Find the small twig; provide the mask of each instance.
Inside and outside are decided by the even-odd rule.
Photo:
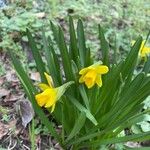
[[[12,139],[10,135],[10,142],[8,148],[8,150],[10,150],[14,149],[17,144],[17,143],[16,139],[15,142],[13,146],[11,148],[12,143]]]
[[[23,144],[23,148],[24,147],[29,150],[31,149],[27,146]]]

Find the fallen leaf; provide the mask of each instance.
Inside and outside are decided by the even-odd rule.
[[[1,98],[10,94],[10,91],[7,90],[3,88],[1,88],[0,91],[0,98]]]
[[[4,77],[0,77],[0,85],[1,87],[4,82]]]
[[[134,142],[128,141],[130,142],[126,142],[125,145],[131,148],[137,148],[141,147],[140,143],[136,142]]]
[[[15,82],[19,82],[19,80],[16,75],[15,70],[11,70],[7,71],[7,73],[5,77],[7,82],[12,82],[10,83]]]
[[[0,141],[3,137],[4,136],[8,133],[8,129],[6,125],[1,122],[0,123]]]
[[[29,122],[33,119],[34,115],[34,110],[33,110],[31,102],[28,100],[21,100],[17,102],[16,105],[16,110],[18,114],[19,114],[22,121],[22,124],[25,128]]]
[[[20,93],[20,96],[17,92],[17,94],[11,94],[7,96],[6,97],[4,100],[4,102],[16,102],[14,101],[22,100],[24,98],[24,94]]]
[[[40,76],[39,72],[31,72],[30,74],[30,78],[35,81],[39,81],[40,83]]]
[[[9,124],[5,124],[2,122],[0,122],[0,141],[6,134],[7,136],[7,134],[10,130],[16,126],[16,120],[15,119],[11,121],[10,120]]]

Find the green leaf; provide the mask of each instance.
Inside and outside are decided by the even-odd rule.
[[[104,32],[101,26],[100,25],[98,26],[99,30],[99,37],[101,44],[102,54],[103,60],[103,64],[109,66],[109,46],[105,38],[104,33]]]
[[[72,17],[70,15],[69,20],[69,25],[70,39],[70,50],[72,58],[76,64],[78,64],[79,50],[78,52],[77,41],[75,31]]]
[[[46,78],[45,77],[44,72],[46,72],[45,66],[42,60],[41,56],[37,47],[36,48],[36,44],[29,30],[27,28],[26,33],[28,38],[29,44],[30,45],[33,56],[36,63],[37,68],[41,76],[42,82],[47,82]]]
[[[88,98],[85,90],[83,85],[81,85],[80,87],[79,85],[79,90],[85,105],[88,110],[90,109],[89,103],[89,99]]]
[[[54,39],[58,45],[59,42],[58,29],[59,28],[52,23],[54,22],[50,22],[52,31],[53,33]]]
[[[117,121],[117,119],[126,115],[126,112],[125,114],[127,107],[125,110],[125,108],[128,104],[130,108],[130,104],[133,107],[131,104],[131,102],[137,102],[138,100],[138,98],[133,98],[133,96],[137,95],[137,91],[141,85],[144,78],[144,74],[142,73],[140,74],[134,79],[130,85],[130,88],[126,89],[128,90],[123,90],[123,95],[121,92],[121,96],[120,94],[118,101],[115,103],[114,104],[108,113],[101,118],[101,124],[105,123],[104,126],[109,125],[107,124],[112,124],[112,122]],[[145,90],[144,94],[146,92]],[[123,102],[127,101],[126,102],[126,103]]]
[[[124,79],[129,76],[131,76],[133,72],[137,61],[139,50],[141,46],[142,41],[142,37],[139,37],[136,41],[134,45],[132,46],[131,50],[127,56],[125,62],[124,67],[122,69],[122,75],[123,79]]]
[[[95,113],[99,118],[100,121],[101,119],[102,118],[98,116],[102,114],[109,111],[113,104],[115,104],[117,100],[117,99],[116,97],[114,101],[113,98],[117,93],[121,83],[120,80],[121,80],[120,76],[120,72],[122,68],[123,64],[123,62],[121,62],[121,63],[117,65],[113,65],[111,69],[110,67],[108,74],[105,79],[103,85],[101,89],[101,92],[96,101],[94,107]],[[110,89],[111,86],[111,91]],[[101,109],[102,108],[104,109]]]
[[[52,72],[54,68],[55,71],[56,69],[55,76],[52,77],[57,79],[54,80],[58,80],[60,86],[63,82],[62,79],[61,69],[62,70],[60,66],[60,62],[61,63],[58,58],[57,54],[55,52],[54,47],[53,47],[51,38],[49,36],[48,40],[50,41],[49,44],[49,48],[52,54],[53,60],[52,64],[53,63],[54,63],[53,66],[54,66],[52,70],[51,70]]]
[[[76,99],[70,95],[67,95],[67,96],[69,99],[78,109],[79,110],[82,112],[85,112],[87,118],[95,125],[97,125],[98,124],[96,120],[89,110],[87,109],[79,103],[77,99]]]
[[[76,121],[74,126],[71,132],[68,136],[66,140],[67,143],[70,139],[71,139],[77,134],[78,134],[81,129],[84,125],[85,124],[86,116],[84,112],[81,112],[77,120]]]
[[[150,131],[145,133],[139,134],[131,135],[123,137],[115,137],[102,140],[101,139],[99,140],[94,141],[90,142],[88,142],[81,145],[83,146],[93,146],[91,145],[96,146],[101,145],[112,144],[125,142],[130,141],[139,141],[137,142],[141,141],[148,140],[150,139]]]
[[[78,40],[79,52],[80,58],[79,56],[81,63],[82,67],[86,66],[85,65],[86,53],[86,49],[85,38],[83,24],[81,20],[81,19],[78,20],[77,29],[77,36]]]
[[[150,72],[150,55],[145,63],[143,70],[143,73],[144,71],[146,75],[147,74]]]
[[[19,62],[11,51],[9,51],[10,56],[12,60],[13,65],[20,80],[26,93],[28,97],[31,102],[34,109],[37,114],[42,122],[48,129],[52,135],[53,136],[61,143],[60,137],[58,135],[52,124],[47,118],[43,111],[42,110],[37,104],[35,99],[35,95],[37,92],[31,81],[28,77],[21,65],[20,62]]]
[[[85,63],[85,67],[87,67],[93,64],[94,62],[91,56],[91,53],[90,48],[87,48],[86,53]]]
[[[56,77],[57,77],[57,73],[58,73],[56,69],[56,65],[54,61],[53,56],[51,50],[52,52],[52,49],[48,44],[47,38],[46,38],[44,29],[42,29],[42,37],[43,43],[45,54],[46,59],[48,68],[50,74],[53,78],[54,82],[54,85],[58,85],[58,81]]]
[[[65,92],[70,85],[74,83],[74,81],[69,81],[71,82],[68,82],[57,88],[58,89],[57,98],[57,99],[61,99],[60,98]]]
[[[71,80],[73,80],[73,74],[72,70],[71,63],[70,55],[69,55],[67,47],[65,41],[62,29],[61,28],[60,26],[59,28],[59,48],[61,55],[63,64],[63,68],[65,73],[65,76],[68,81]]]

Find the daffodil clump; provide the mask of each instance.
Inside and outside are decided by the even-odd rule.
[[[38,85],[39,87],[42,91],[42,93],[36,95],[35,98],[36,99],[39,106],[42,107],[44,106],[46,108],[52,107],[51,112],[53,112],[55,108],[56,103],[58,100],[63,94],[62,92],[61,95],[58,96],[59,90],[62,90],[59,87],[55,88],[54,89],[52,77],[46,73],[44,73],[45,76],[47,80],[48,84],[42,83],[41,83]],[[100,65],[99,62],[88,67],[81,69],[79,73],[81,76],[79,80],[79,83],[81,83],[85,82],[85,84],[88,88],[92,88],[96,83],[100,88],[102,85],[102,74],[106,74],[108,71],[109,70],[107,66],[103,65]]]
[[[147,119],[150,112],[150,110],[144,110],[143,105],[144,100],[150,95],[150,76],[148,75],[150,72],[150,59],[149,55],[150,51],[149,47],[145,46],[145,41],[143,41],[141,36],[133,44],[128,54],[124,60],[117,58],[117,55],[112,55],[117,50],[110,50],[109,44],[105,37],[102,27],[99,24],[98,28],[100,44],[100,49],[102,53],[102,59],[96,62],[91,54],[91,50],[87,47],[86,42],[83,24],[80,18],[77,23],[77,29],[75,29],[72,17],[69,17],[69,31],[70,39],[66,42],[62,28],[56,25],[51,22],[51,30],[53,35],[46,38],[44,28],[42,31],[43,48],[41,52],[38,48],[28,28],[26,33],[33,57],[35,61],[37,69],[41,77],[41,83],[37,86],[33,83],[24,70],[20,62],[17,60],[12,51],[9,51],[14,67],[21,82],[25,92],[42,124],[46,126],[52,137],[54,137],[63,149],[72,149],[76,150],[85,149],[90,149],[95,150],[104,148],[109,149],[112,145],[129,141],[138,141],[150,139],[150,132],[141,132],[137,134],[133,134],[131,127],[137,123]],[[147,61],[144,61],[143,68],[135,74],[138,62],[139,54],[142,58],[148,57]],[[120,134],[127,128],[129,129],[130,135],[124,135]],[[50,120],[47,114],[43,109],[49,110],[53,119]],[[58,133],[56,125],[61,126],[61,131]],[[45,57],[43,61],[43,56]]]

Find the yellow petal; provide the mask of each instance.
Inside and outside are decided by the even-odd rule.
[[[45,72],[44,73],[44,74],[51,89],[53,86],[53,82],[52,77]]]
[[[95,82],[94,80],[93,82],[93,80],[89,78],[90,79],[86,79],[85,82],[85,83],[88,88],[92,88],[94,86]]]
[[[97,84],[100,88],[102,85],[102,80],[101,75],[99,76],[97,76],[96,81]]]
[[[143,48],[140,52],[140,56],[142,57],[146,57],[150,52],[150,48],[148,47],[143,47]]]
[[[37,94],[35,97],[36,100],[39,106],[41,107],[45,105],[47,100],[47,96],[43,95],[43,93],[39,93],[41,94]]]
[[[87,73],[90,68],[88,67],[86,68],[84,68],[80,70],[79,74],[81,75]]]
[[[82,75],[79,79],[79,83],[83,83],[84,82],[83,78],[84,80],[84,76]]]
[[[55,89],[47,89],[48,97],[48,98],[45,105],[46,108],[50,107],[56,103],[56,94],[57,94]]]
[[[107,66],[103,65],[98,65],[100,66],[96,66],[95,69],[98,74],[106,74],[109,70]]]
[[[56,103],[56,90],[54,89],[49,89],[51,88],[47,89],[43,92],[39,94],[38,93],[35,97],[37,101],[38,105],[42,107],[43,106],[47,107],[51,107],[52,105]]]
[[[47,84],[41,83],[42,84],[38,84],[39,88],[43,91],[49,88],[50,88]]]
[[[144,39],[141,44],[141,48],[143,48],[145,44],[146,41]]]
[[[95,70],[92,69],[88,72],[87,73],[83,78],[83,80],[84,80],[87,87],[90,88],[94,86],[97,75],[97,74]]]

